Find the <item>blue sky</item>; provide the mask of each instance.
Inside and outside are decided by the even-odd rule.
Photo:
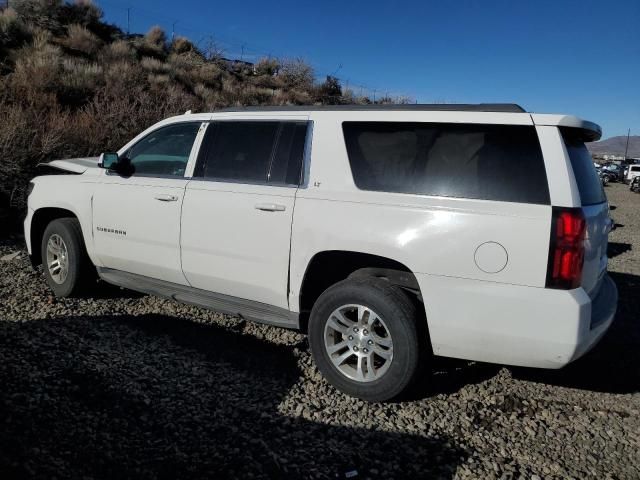
[[[145,32],[153,25],[162,25],[170,36],[174,22],[176,34],[186,36],[197,42],[213,37],[230,58],[243,56],[248,60],[268,55],[290,58],[301,57],[313,65],[318,75],[334,74],[358,93],[361,87],[365,93],[407,95],[422,103],[441,102],[515,102],[534,112],[575,114],[597,122],[603,127],[605,137],[625,134],[629,127],[633,134],[640,135],[640,0],[523,0],[390,1],[289,1],[271,2],[248,0],[232,2],[182,0],[178,2],[159,2],[151,0],[95,0],[104,10],[106,20],[126,29],[129,6],[131,32]]]

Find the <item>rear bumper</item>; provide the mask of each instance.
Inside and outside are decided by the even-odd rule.
[[[560,368],[588,352],[601,338],[612,323],[617,307],[617,289],[610,277],[605,276],[598,296],[592,301],[582,288],[569,291],[511,285],[428,275],[417,275],[423,296],[434,355],[511,365],[545,368]]]

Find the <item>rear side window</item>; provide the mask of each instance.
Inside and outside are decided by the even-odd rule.
[[[344,122],[343,127],[348,155],[354,180],[358,188],[368,190],[539,204],[550,204],[545,167],[537,135],[534,126],[430,123],[380,122]]]
[[[230,181],[241,183],[266,183],[276,185],[298,185],[300,181],[307,127],[306,122],[248,121],[221,121],[214,123],[208,128],[195,175],[215,180]]]
[[[569,155],[581,200],[583,206],[599,204],[605,202],[606,198],[601,181],[594,166],[591,155],[581,139],[569,129],[563,129],[562,134],[567,151]]]

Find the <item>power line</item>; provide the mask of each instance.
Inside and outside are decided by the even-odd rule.
[[[158,23],[158,20],[171,24],[171,40],[174,40],[176,34],[175,27],[179,22],[181,26],[180,31],[189,32],[201,37],[195,44],[199,46],[206,39],[211,40],[229,50],[240,49],[240,61],[244,61],[245,58],[272,57],[272,52],[266,52],[241,39],[227,36],[214,35],[199,29],[189,23],[179,19],[171,18],[159,12],[139,7],[132,7],[117,0],[103,0],[99,2],[127,11],[127,34],[130,35],[130,30],[133,14],[145,18],[152,23]],[[332,76],[342,83],[347,85],[346,90],[351,83],[352,88],[359,88],[362,96],[366,93],[369,98],[373,91],[373,101],[376,102],[376,95],[381,89],[357,83],[337,77],[336,74],[344,67],[341,62],[332,73],[320,73],[321,69],[316,66],[309,64],[316,72],[316,80],[322,80],[323,77]],[[403,97],[408,98],[411,96],[399,92],[386,91],[385,96]],[[278,56],[282,59],[291,58],[301,58],[295,55]]]

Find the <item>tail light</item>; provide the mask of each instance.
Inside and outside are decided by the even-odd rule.
[[[584,244],[586,229],[586,221],[581,209],[553,207],[551,235],[546,287],[561,289],[573,289],[579,287],[581,282],[585,248]]]

